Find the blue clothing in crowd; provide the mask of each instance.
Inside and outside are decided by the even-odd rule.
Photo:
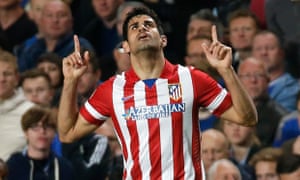
[[[279,147],[285,142],[289,140],[297,137],[300,136],[300,130],[299,123],[297,117],[292,118],[284,122],[283,123],[279,128],[280,128],[278,133],[279,133],[275,140],[274,141],[273,146],[275,147]]]
[[[38,38],[35,36],[26,41],[16,49],[15,54],[17,56],[18,60],[19,71],[22,72],[35,67],[37,63],[37,58],[44,53],[48,52],[45,40],[42,38]],[[73,52],[74,50],[74,46],[73,33],[70,33],[60,39],[55,48],[53,52],[62,57],[62,58],[67,56]],[[91,45],[89,41],[81,37],[79,37],[79,39],[81,47],[86,48],[84,49],[94,50],[93,46]]]
[[[29,158],[26,151],[23,152],[19,152],[14,154],[8,159],[7,164],[9,173],[8,174],[7,180],[44,180],[49,179],[54,180],[58,179],[67,180],[75,180],[75,173],[72,164],[67,160],[61,157],[56,156],[55,154],[51,153],[48,158],[40,160]]]
[[[293,78],[289,73],[286,73],[282,75],[282,76],[275,80],[270,83],[269,88],[269,93],[270,97],[280,104],[286,109],[291,112],[297,109],[296,106],[296,96],[300,89],[300,85],[297,79]]]

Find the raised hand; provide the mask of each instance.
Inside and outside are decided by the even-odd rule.
[[[80,43],[77,35],[74,35],[74,52],[68,56],[63,59],[63,70],[64,78],[67,79],[78,79],[87,69],[90,57],[88,51],[84,52],[83,58],[81,55],[80,50]]]
[[[223,68],[227,68],[231,67],[232,59],[232,52],[231,48],[225,45],[218,41],[216,27],[215,24],[212,28],[212,33],[211,31],[212,38],[212,42],[210,46],[206,45],[208,44],[203,44],[202,47],[207,58],[209,63],[215,68],[218,70],[218,69]]]

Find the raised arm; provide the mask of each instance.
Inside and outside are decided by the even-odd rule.
[[[232,98],[233,106],[226,111],[221,115],[222,119],[227,119],[242,125],[249,126],[254,126],[257,122],[257,114],[256,109],[252,100],[241,83],[231,64],[232,64],[232,52],[230,47],[226,46],[218,41],[216,30],[216,26],[213,26],[212,31],[212,39],[213,41],[209,48],[207,45],[203,44],[203,48],[207,58],[210,64],[217,70],[224,80],[228,90],[230,93]]]
[[[71,142],[95,130],[97,126],[89,123],[78,113],[77,100],[77,90],[76,92],[78,81],[87,69],[89,61],[89,55],[87,50],[82,57],[80,53],[80,44],[77,36],[75,34],[74,39],[74,52],[67,57],[63,59],[63,68],[64,82],[60,102],[58,113],[58,131],[61,142]]]

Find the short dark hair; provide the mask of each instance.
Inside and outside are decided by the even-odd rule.
[[[21,121],[21,125],[24,132],[28,130],[32,125],[36,124],[41,121],[43,125],[49,125],[53,127],[55,130],[56,126],[56,113],[52,110],[49,108],[38,106],[33,106],[22,115]]]
[[[37,64],[38,64],[42,62],[50,62],[56,64],[61,70],[62,66],[62,57],[61,57],[55,53],[51,52],[46,52],[48,53],[44,53],[40,55],[37,59]]]
[[[139,15],[145,15],[149,16],[153,19],[157,26],[159,32],[162,36],[164,33],[164,32],[163,28],[162,23],[158,16],[153,10],[146,7],[138,7],[140,8],[135,8],[127,14],[127,16],[125,20],[122,28],[123,30],[123,40],[128,40],[128,24],[130,20],[134,17],[135,17]]]
[[[49,86],[50,89],[51,87],[51,80],[48,74],[43,71],[42,71],[38,69],[31,69],[26,71],[21,74],[20,85],[23,86],[23,84],[26,79],[30,79],[39,77],[43,77],[47,82]]]
[[[299,168],[300,168],[300,155],[297,155],[290,152],[284,152],[282,156],[278,159],[277,166],[276,170],[278,174],[280,174],[291,173],[295,171]]]
[[[230,23],[230,22],[238,18],[244,17],[248,17],[253,19],[255,23],[257,30],[261,29],[261,24],[260,24],[257,16],[251,11],[249,9],[241,8],[242,9],[238,9],[229,14],[228,19],[229,25]]]

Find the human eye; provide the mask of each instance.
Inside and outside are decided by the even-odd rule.
[[[130,25],[130,29],[132,30],[136,30],[138,28],[138,24],[137,23],[133,23],[135,24]]]
[[[146,23],[145,21],[145,27],[154,27],[154,23],[152,22],[147,21]]]

